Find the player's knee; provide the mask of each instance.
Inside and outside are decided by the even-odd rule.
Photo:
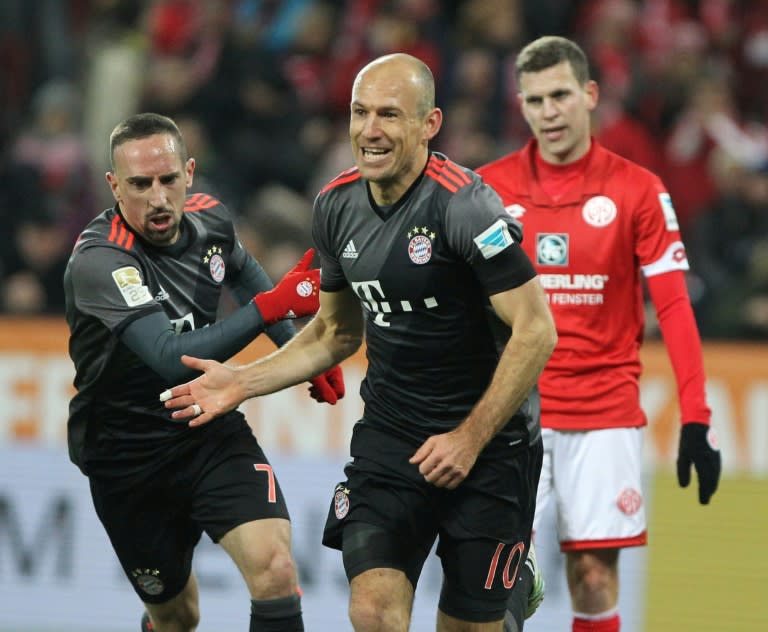
[[[379,595],[372,593],[366,593],[366,595],[354,597],[350,600],[349,617],[354,629],[366,632],[408,632],[410,616],[407,610],[387,602]]]
[[[615,563],[612,558],[604,559],[602,555],[590,554],[584,554],[576,557],[570,565],[570,571],[572,582],[578,591],[586,595],[597,595],[607,592],[611,592],[614,588],[616,574]]]
[[[285,547],[277,547],[266,554],[262,553],[246,563],[247,572],[246,579],[252,598],[257,599],[269,599],[283,597],[294,594],[297,589],[297,569],[289,549]]]
[[[174,632],[192,632],[197,629],[200,621],[200,613],[199,606],[196,602],[178,601],[172,607],[168,607],[147,605],[153,623],[158,630],[166,630]]]

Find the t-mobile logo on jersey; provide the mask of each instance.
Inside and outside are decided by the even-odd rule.
[[[410,300],[387,300],[378,280],[372,281],[352,282],[351,285],[353,290],[361,300],[363,307],[369,312],[375,314],[374,323],[383,327],[389,327],[391,324],[385,316],[394,312],[412,312],[414,308]],[[437,307],[438,303],[435,297],[422,298],[424,308],[431,309]]]

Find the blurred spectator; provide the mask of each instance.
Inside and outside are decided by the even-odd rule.
[[[735,157],[721,149],[712,154],[712,170],[720,192],[714,203],[697,217],[691,228],[688,244],[693,269],[700,275],[701,294],[694,303],[703,335],[720,338],[763,337],[768,333],[768,321],[762,321],[762,311],[759,307],[768,296],[768,162],[758,167],[747,167]],[[750,310],[750,296],[755,299]]]
[[[681,228],[684,233],[697,215],[714,202],[718,194],[716,182],[709,168],[711,154],[715,149],[719,149],[747,168],[753,168],[768,162],[768,134],[764,127],[756,125],[747,126],[741,119],[732,95],[727,78],[716,72],[706,72],[702,67],[697,77],[691,84],[687,101],[675,122],[665,148],[664,155],[666,166],[664,176],[674,203]]]
[[[53,80],[46,83],[36,92],[32,105],[31,119],[20,131],[13,144],[12,159],[18,164],[28,166],[36,170],[39,175],[38,184],[45,200],[45,211],[50,214],[50,219],[62,229],[64,235],[72,244],[82,228],[97,212],[93,194],[94,186],[88,153],[81,133],[79,93],[75,85],[67,80]]]
[[[669,187],[685,237],[698,260],[689,281],[705,335],[756,335],[768,301],[763,279],[764,262],[759,191],[768,157],[768,1],[716,0],[356,0],[6,0],[0,3],[0,178],[0,288],[4,310],[55,310],[57,253],[66,252],[84,223],[113,200],[91,182],[110,167],[101,141],[118,120],[140,110],[154,110],[177,117],[199,166],[194,189],[214,193],[239,213],[243,233],[273,271],[307,244],[308,209],[319,187],[351,164],[348,130],[350,84],[356,72],[374,56],[398,50],[423,59],[436,73],[438,104],[447,114],[435,146],[472,167],[520,146],[529,133],[518,108],[512,60],[523,43],[544,33],[569,35],[588,50],[601,86],[601,103],[594,116],[593,134],[606,146],[660,174]],[[24,252],[31,236],[48,244],[50,253],[37,261]],[[728,315],[722,296],[737,302]],[[248,228],[258,220],[258,235]]]
[[[16,232],[12,258],[12,267],[8,270],[2,290],[2,308],[4,312],[16,314],[52,314],[63,313],[64,307],[63,274],[73,245],[56,219],[43,213],[23,218],[20,222]]]

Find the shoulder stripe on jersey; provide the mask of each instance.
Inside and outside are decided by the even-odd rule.
[[[452,193],[454,193],[471,182],[472,180],[452,162],[439,160],[433,156],[429,159],[425,173],[431,178],[441,184]]]
[[[428,162],[446,175],[451,177],[451,180],[462,186],[471,182],[471,179],[457,164],[450,160],[446,159],[439,159],[433,154]]]
[[[219,201],[215,198],[207,194],[198,193],[191,196],[186,200],[184,210],[186,212],[196,212],[210,208],[211,208],[219,204]]]
[[[441,160],[433,155],[429,159],[425,173],[453,193],[464,186],[470,183],[471,179],[454,163],[448,160]]]
[[[322,194],[336,187],[356,180],[361,177],[357,167],[353,167],[342,172],[338,175],[321,189],[320,194]]]
[[[115,215],[111,223],[111,229],[108,237],[108,241],[115,243],[127,250],[131,250],[134,240],[134,235],[132,231],[128,229],[119,215]]]

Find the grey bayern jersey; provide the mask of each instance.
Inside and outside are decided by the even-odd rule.
[[[367,185],[356,168],[341,173],[320,191],[314,203],[313,236],[321,259],[321,286],[324,291],[337,291],[349,285],[361,301],[364,314],[368,370],[360,391],[365,404],[363,422],[419,444],[430,435],[454,428],[463,420],[487,387],[509,332],[492,311],[487,297],[519,286],[536,276],[532,266],[519,244],[522,234],[521,226],[506,213],[498,196],[475,173],[448,160],[444,155],[432,152],[422,175],[394,207],[379,209],[371,199]],[[530,441],[538,437],[538,397],[535,392],[495,440],[499,444],[517,443],[527,430]]]
[[[100,463],[105,470],[122,459],[128,468],[152,455],[183,448],[183,443],[212,431],[194,433],[184,424],[173,423],[158,396],[164,389],[195,376],[178,361],[182,353],[225,361],[265,329],[259,312],[251,300],[255,293],[272,287],[272,282],[252,256],[241,246],[228,210],[213,196],[200,193],[187,196],[180,240],[172,246],[156,247],[144,242],[130,228],[116,207],[105,211],[90,222],[78,239],[65,272],[66,316],[71,332],[69,351],[76,368],[75,385],[77,392],[70,404],[68,436],[71,459],[82,468]],[[231,288],[241,307],[226,318],[216,321],[224,286]],[[285,321],[267,329],[272,340],[281,345],[296,332],[292,325]],[[243,417],[235,411],[228,416],[233,427],[232,417]]]

